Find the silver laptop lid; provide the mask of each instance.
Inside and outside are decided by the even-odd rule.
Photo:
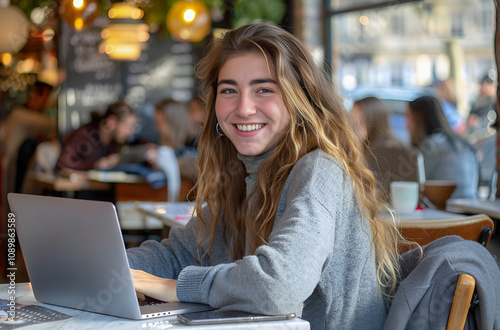
[[[9,193],[7,197],[12,212],[15,216],[19,242],[35,297],[40,302],[128,318],[137,319],[143,318],[132,282],[124,244],[115,207],[112,203],[65,198]],[[168,303],[153,307],[148,317],[168,315],[191,311],[211,309],[209,306],[183,303]]]

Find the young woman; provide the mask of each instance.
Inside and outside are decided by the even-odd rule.
[[[409,103],[407,110],[407,124],[410,135],[412,145],[418,148],[423,155],[426,178],[428,180],[449,180],[457,182],[457,186],[450,198],[473,198],[477,197],[479,174],[478,162],[474,148],[454,132],[449,123],[438,100],[434,97],[430,96],[423,96]]]
[[[369,168],[373,171],[379,188],[382,194],[382,199],[388,202],[390,201],[390,183],[393,181],[407,181],[418,180],[418,172],[416,164],[416,155],[414,163],[410,153],[410,149],[400,140],[394,136],[391,130],[389,119],[389,110],[383,101],[375,97],[366,97],[355,102],[350,112],[353,128],[362,140],[364,145],[364,153],[368,163]],[[404,162],[404,166],[400,165]]]
[[[172,99],[165,99],[155,103],[155,128],[160,134],[160,145],[166,145],[171,147],[175,150],[185,149],[188,141],[192,138],[195,133],[195,130],[192,125],[189,118],[188,107],[187,105]]]
[[[296,313],[310,322],[313,329],[334,329],[382,328],[386,317],[386,294],[393,292],[397,276],[397,231],[392,221],[386,221],[380,213],[383,207],[378,200],[374,177],[365,165],[360,142],[352,129],[341,101],[323,72],[315,66],[312,56],[294,36],[274,25],[266,23],[255,23],[227,32],[222,38],[214,40],[208,53],[197,65],[196,71],[203,84],[206,118],[199,142],[200,162],[200,176],[197,184],[196,215],[185,228],[172,228],[169,238],[161,242],[147,241],[138,248],[127,250],[137,291],[161,300],[205,303],[215,307],[267,314]]]
[[[367,97],[354,102],[354,103],[350,113],[354,128],[359,137],[363,140],[367,148],[371,149],[376,147],[399,148],[405,148],[404,143],[395,137],[391,131],[389,119],[389,110],[386,106],[383,101],[375,97]]]

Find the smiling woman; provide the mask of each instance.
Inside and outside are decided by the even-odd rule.
[[[274,73],[269,66],[264,55],[257,53],[231,57],[220,70],[215,108],[218,122],[222,130],[231,141],[240,154],[251,156],[262,154],[275,146],[290,124],[290,116],[285,105],[281,91]]]
[[[172,228],[169,238],[161,242],[148,241],[128,253],[136,290],[161,300],[178,300],[208,304],[213,307],[263,314],[280,314],[295,313],[311,323],[311,329],[354,329],[367,327],[382,328],[386,315],[386,295],[391,295],[395,288],[398,271],[397,255],[398,235],[394,223],[381,215],[383,209],[372,173],[367,169],[360,142],[353,130],[341,101],[324,73],[315,64],[310,53],[294,36],[274,25],[266,23],[255,23],[233,30],[214,40],[206,57],[197,64],[196,71],[202,82],[202,94],[206,105],[206,118],[199,142],[200,174],[197,184],[196,214],[184,228]]]

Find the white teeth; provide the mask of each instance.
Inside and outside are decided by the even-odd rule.
[[[265,125],[263,124],[254,125],[256,124],[252,125],[236,125],[238,129],[238,130],[243,131],[253,131],[261,128]]]

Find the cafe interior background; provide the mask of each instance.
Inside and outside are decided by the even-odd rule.
[[[407,101],[438,82],[453,78],[458,111],[466,117],[478,93],[480,81],[485,75],[497,80],[497,61],[495,57],[495,34],[497,3],[493,0],[426,0],[422,1],[344,0],[321,1],[317,0],[143,0],[112,1],[106,0],[0,0],[0,120],[4,121],[11,109],[26,102],[29,88],[38,81],[50,84],[53,88],[50,105],[43,112],[57,121],[58,138],[61,142],[72,131],[89,121],[91,111],[102,111],[116,99],[122,98],[137,111],[139,119],[130,145],[155,141],[159,138],[154,129],[154,102],[167,97],[187,103],[196,93],[197,82],[192,67],[200,59],[209,40],[226,30],[257,20],[272,21],[281,25],[306,43],[313,52],[319,65],[323,65],[345,97],[347,109],[354,97],[370,92],[379,93],[380,98],[396,101]],[[0,153],[2,158],[1,187],[2,241],[1,270],[5,272],[7,214],[6,195],[11,189],[7,183],[10,175],[4,154]],[[490,124],[486,130],[488,138],[496,138],[496,129]],[[497,118],[493,112],[491,123]]]

